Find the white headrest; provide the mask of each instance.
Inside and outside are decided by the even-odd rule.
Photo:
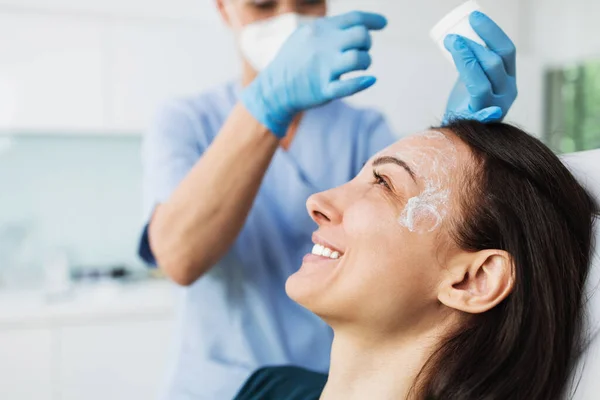
[[[586,286],[589,299],[587,311],[589,319],[589,325],[590,335],[595,338],[579,362],[574,380],[576,390],[572,398],[576,400],[589,400],[600,399],[600,269],[600,221],[597,222],[595,235],[597,247],[592,263],[590,275]],[[582,184],[600,201],[600,150],[596,150],[566,155],[561,158]]]

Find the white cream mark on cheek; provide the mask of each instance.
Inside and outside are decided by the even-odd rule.
[[[419,136],[432,141],[431,146],[427,148],[408,146],[396,155],[413,165],[424,184],[424,189],[420,194],[409,199],[398,220],[400,224],[412,232],[419,233],[429,233],[435,231],[442,223],[448,212],[450,196],[450,175],[457,162],[456,147],[443,133],[435,131],[428,131]]]
[[[409,199],[399,219],[400,224],[404,226],[412,232],[421,233],[428,233],[433,231],[439,227],[447,213],[447,209],[446,205],[449,195],[449,190],[437,191],[435,187],[430,187],[424,191],[418,196]]]

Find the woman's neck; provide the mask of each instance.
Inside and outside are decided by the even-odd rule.
[[[320,400],[342,400],[365,399],[369,398],[387,400],[408,399],[413,383],[432,352],[439,339],[439,335],[432,332],[415,337],[399,337],[391,339],[373,338],[368,340],[357,339],[357,335],[340,332],[336,332],[332,347],[330,371],[328,381]]]

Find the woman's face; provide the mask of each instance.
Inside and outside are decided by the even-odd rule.
[[[224,17],[229,20],[230,25],[238,23],[244,26],[251,23],[271,18],[278,15],[289,13],[295,13],[308,16],[322,17],[326,15],[327,7],[326,0],[219,0],[222,9],[229,8],[228,13],[224,12]],[[231,21],[231,14],[233,13],[238,21]]]
[[[339,253],[340,257],[334,260],[326,249],[325,256],[307,255],[299,271],[290,277],[286,285],[288,296],[323,318],[330,324],[357,323],[381,330],[394,330],[426,324],[428,318],[434,318],[435,311],[440,305],[436,298],[444,264],[445,254],[450,252],[452,245],[447,232],[449,219],[457,210],[453,196],[457,191],[455,175],[469,151],[468,147],[448,133],[430,131],[398,141],[372,158],[355,179],[340,187],[314,195],[307,202],[308,211],[319,226],[313,237],[314,242]]]

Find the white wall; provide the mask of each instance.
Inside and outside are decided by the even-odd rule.
[[[206,12],[206,7],[212,5],[213,0],[1,0],[0,4],[4,10],[15,12],[23,12],[28,13],[32,11],[55,14],[78,16],[89,15],[119,18],[175,20],[201,21],[213,17]]]
[[[1,0],[0,5],[0,130],[71,132],[139,132],[144,129],[157,106],[170,97],[195,93],[230,77],[236,72],[236,59],[232,39],[220,22],[210,0],[151,1],[129,0],[124,1],[76,0]]]
[[[160,103],[171,97],[195,93],[235,75],[237,63],[233,40],[220,22],[211,0],[0,0],[0,130],[80,132],[142,132]],[[434,0],[411,2],[396,0],[331,0],[333,13],[357,8],[382,11],[391,22],[385,32],[376,35],[373,72],[380,78],[379,86],[352,100],[358,103],[383,109],[399,133],[413,132],[438,122],[456,74],[451,65],[445,61],[428,37],[428,31],[441,17],[462,0]],[[521,97],[509,119],[538,132],[541,121],[541,81],[537,59],[523,50],[519,62]],[[526,48],[528,17],[522,13],[523,0],[481,1],[485,8],[506,30],[520,47]]]
[[[105,57],[103,50],[103,26],[98,22],[69,17],[7,12],[0,8],[0,127],[9,128],[15,125],[26,129],[43,130],[50,126],[60,128],[65,120],[75,129],[85,130],[102,126],[105,114],[104,105],[104,94],[105,76],[103,68]]]
[[[462,0],[433,0],[413,2],[381,0],[370,0],[369,9],[381,12],[389,18],[389,26],[385,31],[376,34],[373,51],[374,62],[373,71],[379,79],[379,85],[352,100],[367,106],[375,106],[384,110],[399,133],[411,133],[440,122],[448,95],[457,77],[455,69],[444,57],[429,37],[429,30],[452,8],[462,3]],[[483,10],[498,22],[514,41],[518,48],[518,75],[520,96],[506,120],[518,124],[535,135],[541,132],[542,118],[542,66],[536,55],[530,52],[527,45],[529,16],[523,0],[508,0],[504,1],[480,0]],[[364,8],[365,1],[357,0],[332,1],[334,13]]]
[[[578,61],[588,58],[595,58],[600,59],[600,28],[598,24],[600,15],[600,2],[596,0],[529,0],[531,4],[531,45],[548,64],[561,64]]]

